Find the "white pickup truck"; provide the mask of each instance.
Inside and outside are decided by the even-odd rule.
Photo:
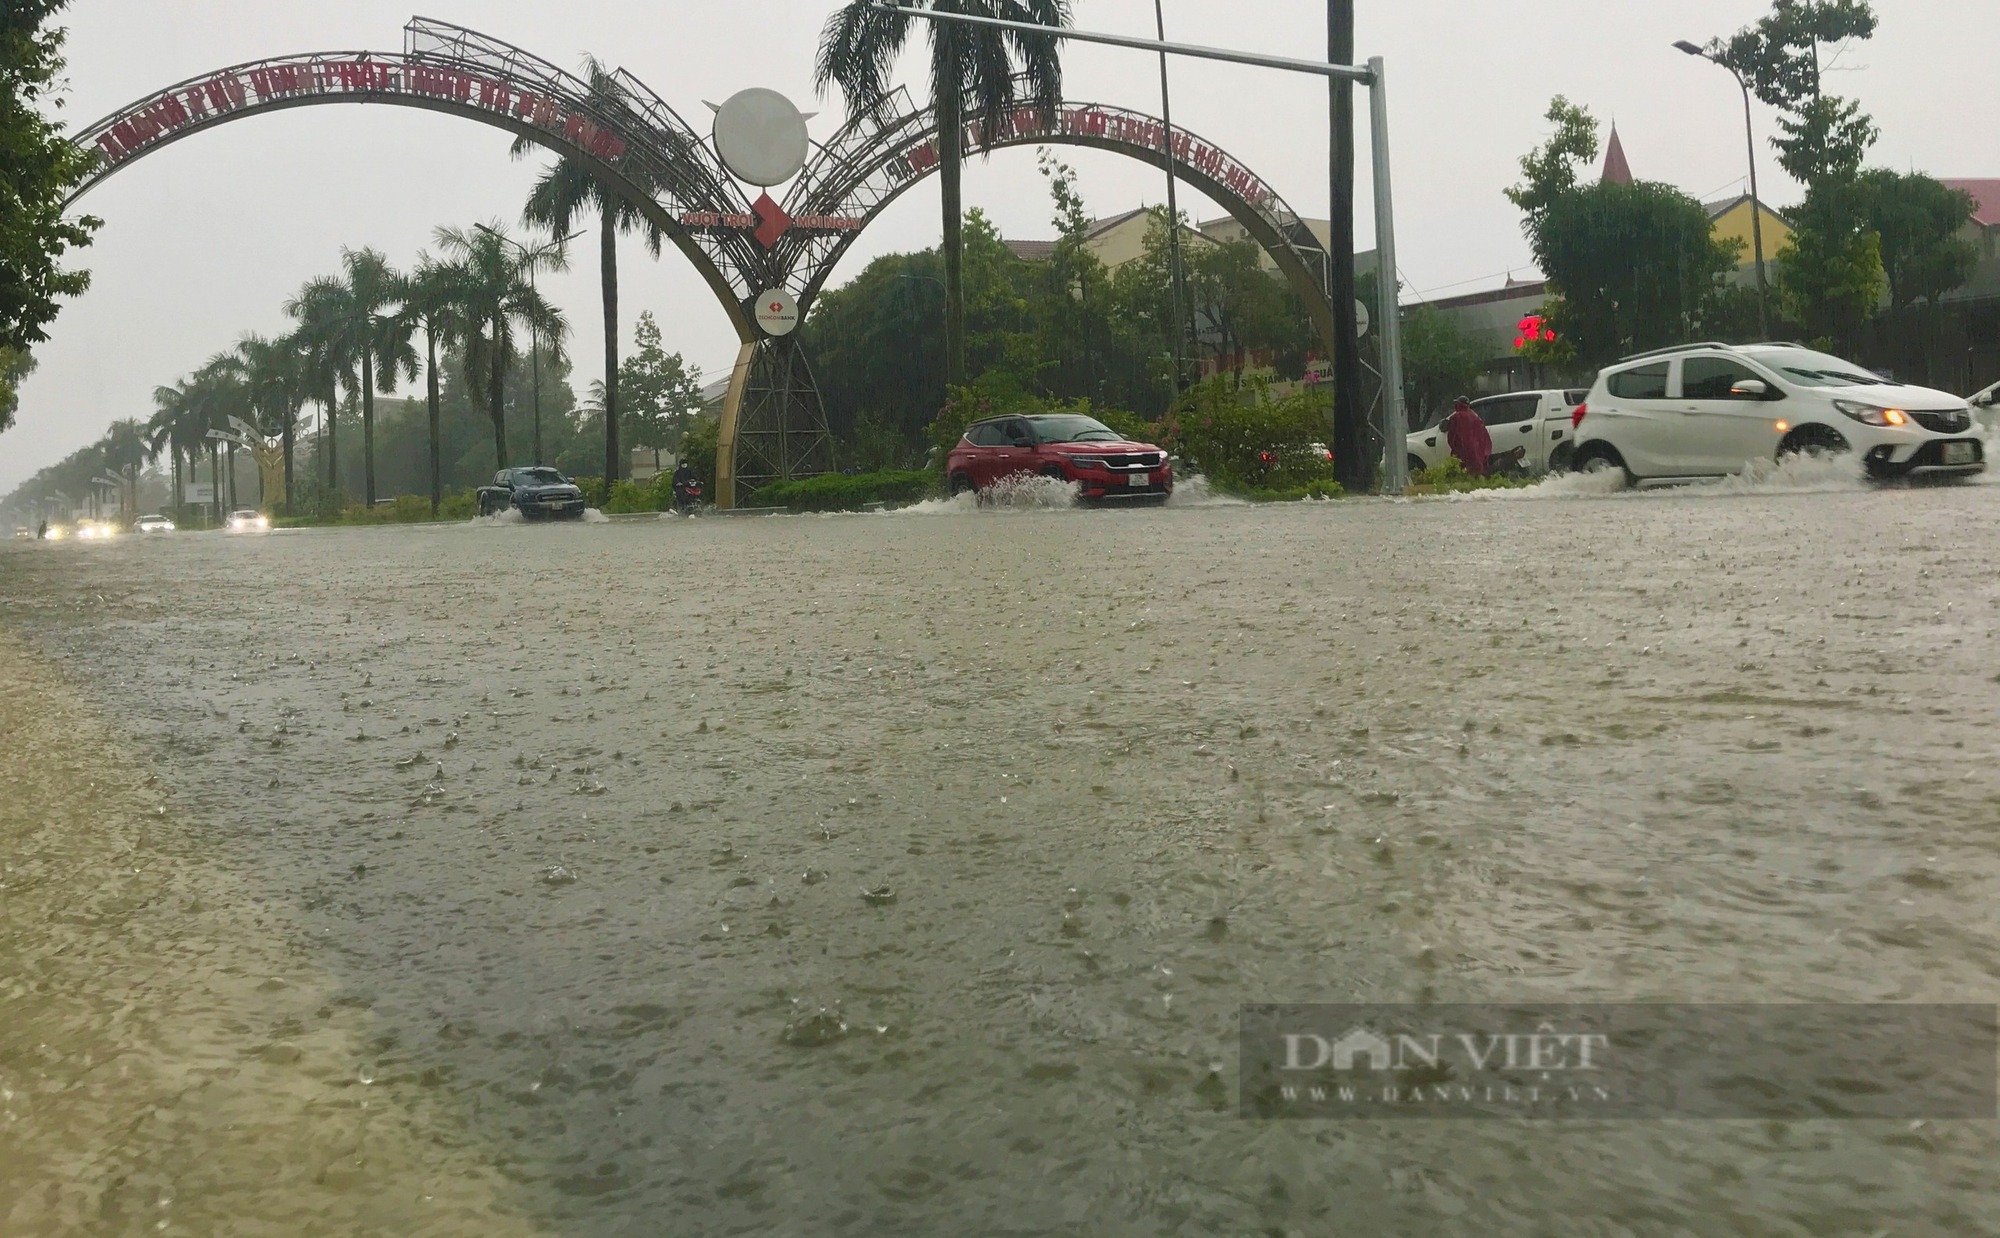
[[[1584,388],[1516,392],[1474,400],[1471,405],[1486,426],[1492,442],[1492,468],[1529,475],[1566,470],[1572,450],[1573,411],[1589,394]],[[1408,466],[1411,474],[1443,463],[1452,456],[1443,422],[1428,429],[1412,432],[1407,436]]]

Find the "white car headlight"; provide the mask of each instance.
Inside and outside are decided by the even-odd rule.
[[[1857,422],[1880,427],[1901,427],[1909,424],[1909,418],[1902,410],[1837,398],[1833,403],[1835,408],[1844,415]]]

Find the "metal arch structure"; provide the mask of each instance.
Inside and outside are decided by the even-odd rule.
[[[70,196],[71,202],[143,156],[225,122],[298,107],[340,103],[412,107],[459,116],[518,134],[579,163],[634,206],[684,254],[714,292],[744,345],[729,403],[732,424],[757,376],[769,372],[786,398],[753,402],[750,422],[729,429],[752,449],[751,483],[824,472],[832,468],[831,440],[815,390],[797,394],[797,366],[796,345],[771,340],[757,327],[750,307],[760,292],[789,285],[777,252],[744,230],[706,227],[688,221],[748,217],[755,209],[705,141],[649,87],[622,68],[613,75],[617,91],[605,92],[518,47],[463,27],[420,17],[406,25],[403,52],[343,51],[306,53],[237,64],[160,90],[81,130],[71,140],[97,157],[94,168]]]
[[[939,166],[937,116],[899,90],[875,110],[854,116],[819,149],[778,205],[766,196],[751,204],[707,142],[646,84],[622,68],[612,75],[616,90],[602,91],[518,47],[453,24],[419,17],[406,26],[403,52],[312,52],[240,64],[160,90],[78,132],[73,141],[96,154],[96,166],[71,196],[71,202],[135,160],[193,134],[244,117],[322,103],[385,104],[456,115],[518,134],[577,162],[627,200],[680,249],[714,292],[742,342],[721,418],[716,499],[725,508],[770,481],[832,471],[832,442],[816,383],[797,335],[768,336],[758,327],[752,306],[766,290],[787,290],[805,314],[863,227]],[[979,116],[969,119],[963,147],[969,154],[1026,145],[1077,145],[1110,151],[1156,165],[1220,203],[1270,255],[1306,304],[1324,343],[1333,348],[1333,314],[1325,291],[1323,246],[1267,183],[1214,144],[1144,113],[1111,105],[1071,103],[1047,117],[1029,106],[1000,117],[988,142]]]
[[[1107,104],[1065,103],[1049,119],[1032,107],[1015,108],[998,121],[991,143],[983,140],[981,118],[969,119],[963,145],[968,155],[1019,146],[1072,145],[1105,150],[1149,163],[1171,173],[1223,206],[1268,253],[1302,299],[1330,356],[1335,337],[1332,308],[1325,287],[1325,247],[1273,189],[1219,146],[1176,126],[1145,113]],[[792,190],[786,209],[805,215],[857,217],[864,226],[939,166],[936,111],[912,107],[906,92],[897,91],[876,112],[855,117],[821,149]],[[849,232],[782,238],[776,252],[794,273],[802,312],[812,302],[859,232]]]

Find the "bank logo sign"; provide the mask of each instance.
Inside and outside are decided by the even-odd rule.
[[[1260,1118],[1995,1118],[1999,1013],[1989,1005],[1655,1005],[1250,1006],[1243,1009],[1240,1083],[1242,1116]]]

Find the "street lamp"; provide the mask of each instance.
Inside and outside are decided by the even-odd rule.
[[[569,242],[584,234],[580,231],[563,238],[555,239],[532,249],[483,223],[474,223],[476,229],[520,252],[522,264],[530,275],[531,297],[538,302],[536,287],[536,274],[539,263],[550,253],[559,251]],[[543,464],[539,363],[539,332],[537,319],[530,314],[532,379],[534,391],[534,448],[535,464]]]
[[[1749,175],[1754,251],[1758,283],[1759,333],[1768,340],[1770,333],[1768,310],[1768,285],[1761,222],[1762,205],[1758,190],[1756,152],[1750,87],[1748,82],[1739,71],[1720,56],[1713,45],[1706,48],[1682,39],[1674,43],[1674,47],[1686,54],[1707,60],[1727,70],[1735,78],[1743,94],[1746,120],[1746,140],[1749,157]]]

